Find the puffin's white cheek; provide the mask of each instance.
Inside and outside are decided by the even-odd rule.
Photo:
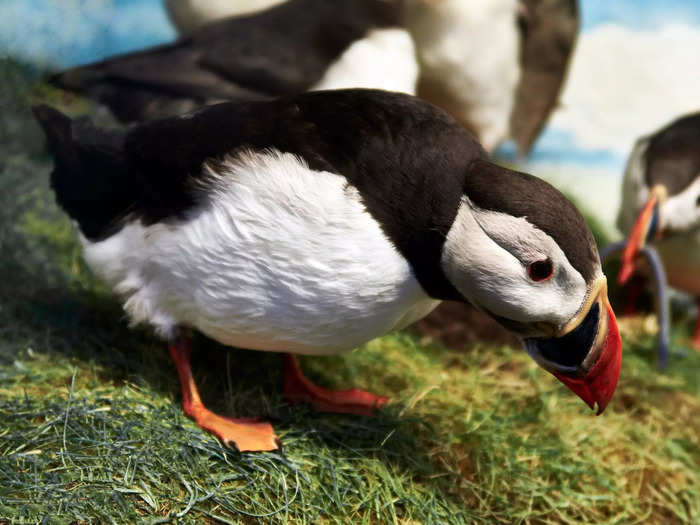
[[[575,316],[585,299],[587,291],[586,283],[580,272],[573,268],[563,251],[550,236],[530,223],[524,218],[511,216],[501,212],[479,209],[465,200],[459,210],[453,225],[448,233],[443,253],[442,263],[445,274],[455,287],[471,302],[497,316],[521,323],[543,322],[562,326]],[[555,272],[551,278],[539,281],[534,280],[528,274],[526,261],[534,262],[549,259]]]
[[[698,179],[682,192],[672,196],[660,208],[661,229],[671,233],[676,232],[683,233],[700,227],[700,176]]]
[[[507,289],[501,290],[501,294],[498,298],[503,317],[526,323],[539,322],[544,322],[562,325],[572,317],[578,307],[579,303],[572,307],[572,299],[565,291],[549,282],[543,283],[536,283],[525,282]],[[494,304],[494,312],[498,311]]]

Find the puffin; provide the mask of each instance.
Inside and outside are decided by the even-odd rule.
[[[69,70],[50,77],[50,82],[62,89],[83,94],[107,106],[120,121],[129,122],[180,114],[208,103],[266,99],[308,91],[347,88],[377,88],[415,94],[444,108],[476,136],[489,152],[510,136],[515,140],[521,153],[528,152],[558,99],[578,30],[577,0],[444,0],[437,2],[422,0],[293,0],[260,4],[269,8],[251,14],[248,3],[231,2],[227,5],[213,0],[171,0],[166,4],[177,26],[185,30],[178,41]],[[220,19],[225,13],[240,13],[242,9],[247,14]]]
[[[651,134],[640,138],[635,144],[627,164],[623,180],[620,210],[618,216],[618,227],[629,238],[622,256],[622,263],[618,279],[620,284],[625,284],[636,271],[639,252],[647,243],[651,243],[659,253],[670,285],[695,297],[700,309],[700,112],[681,117]],[[700,351],[700,318],[699,314],[692,342],[693,346]]]
[[[33,108],[56,163],[50,179],[58,203],[77,225],[86,263],[121,299],[131,322],[148,325],[167,342],[180,379],[184,410],[201,427],[242,451],[272,450],[279,446],[273,427],[267,422],[225,418],[209,411],[201,401],[189,365],[192,329],[229,346],[285,353],[284,394],[293,402],[307,402],[321,410],[369,415],[384,404],[387,398],[358,389],[331,391],[313,384],[304,376],[295,355],[339,354],[423,318],[443,300],[470,302],[522,339],[530,357],[601,414],[615,391],[621,364],[621,340],[594,238],[576,207],[552,186],[538,178],[493,164],[480,144],[450,115],[411,95],[375,90],[352,89],[310,92],[266,101],[228,102],[206,106],[186,114],[115,129],[99,129],[86,119],[73,120],[47,105]]]

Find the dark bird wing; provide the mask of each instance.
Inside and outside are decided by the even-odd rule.
[[[138,186],[136,177],[130,173],[129,164],[124,154],[126,134],[123,130],[103,130],[95,127],[86,119],[74,120],[47,106],[33,107],[35,116],[44,130],[49,148],[53,154],[55,167],[51,175],[51,184],[59,204],[79,224],[85,236],[94,239],[106,237],[118,229],[117,223],[128,214],[133,205]]]
[[[224,100],[243,100],[260,99],[305,91],[319,81],[328,66],[353,42],[362,37],[372,28],[397,24],[398,3],[394,1],[372,0],[292,0],[276,7],[253,15],[226,19],[206,25],[191,35],[174,43],[76,68],[53,76],[50,81],[58,87],[84,94],[108,106],[120,120],[127,122],[183,113],[201,105]]]
[[[521,41],[521,78],[516,95],[515,105],[511,117],[511,128],[513,137],[521,154],[527,154],[556,105],[567,71],[579,30],[579,19],[578,0],[522,0],[523,12],[520,19]]]

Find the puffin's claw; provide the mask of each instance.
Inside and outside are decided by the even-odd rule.
[[[279,442],[270,423],[248,419],[225,418],[210,411],[202,405],[189,407],[185,406],[185,413],[193,419],[203,429],[215,435],[226,445],[235,448],[241,452],[250,451],[270,451],[279,449]]]

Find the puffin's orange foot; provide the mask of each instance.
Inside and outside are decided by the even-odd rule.
[[[185,414],[192,418],[201,428],[215,435],[226,445],[235,445],[239,451],[267,451],[279,449],[279,442],[270,424],[252,419],[231,419],[220,416],[208,410],[202,402],[190,368],[190,356],[191,350],[189,337],[183,336],[169,346],[171,356],[176,366],[180,381],[183,399],[183,407]]]
[[[240,451],[271,451],[279,448],[279,442],[270,423],[257,421],[250,419],[236,419],[222,417],[212,412],[202,405],[184,406],[185,413],[191,417],[203,429],[215,435],[226,445],[230,446],[234,445]]]
[[[329,390],[313,384],[304,376],[296,357],[290,354],[285,354],[285,368],[284,395],[291,402],[296,403],[307,402],[313,405],[318,411],[349,413],[363,415],[372,415],[374,411],[384,405],[388,401],[386,397],[377,395],[358,389],[352,389],[340,391]]]

